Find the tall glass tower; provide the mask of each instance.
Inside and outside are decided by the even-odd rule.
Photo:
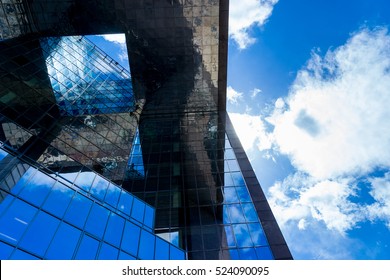
[[[1,192],[0,215],[0,259],[22,259],[292,259],[291,254],[226,112],[226,89],[228,1],[220,0],[156,0],[22,1],[2,0],[2,10],[0,52],[0,181]],[[106,33],[125,33],[132,75],[82,35]]]

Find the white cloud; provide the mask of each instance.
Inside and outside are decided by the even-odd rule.
[[[260,26],[264,24],[269,17],[270,17],[272,13],[273,7],[279,0],[230,0],[229,17],[229,34],[231,38],[235,40],[238,45],[239,49],[244,49],[255,42],[257,40],[249,35],[249,31],[252,26],[256,25]]]
[[[273,135],[280,152],[288,155],[296,168],[318,178],[326,179],[344,175],[365,174],[371,171],[378,166],[390,166],[390,134],[387,130],[390,125],[390,37],[385,29],[380,29],[373,31],[365,29],[353,35],[346,44],[332,51],[328,51],[323,59],[314,52],[307,66],[299,72],[289,96],[285,101],[286,105],[284,110],[275,110],[271,118],[267,118],[274,126]],[[278,109],[283,107],[282,101],[277,101]]]
[[[367,207],[368,218],[371,220],[380,219],[385,220],[388,228],[390,229],[390,171],[382,177],[376,178],[368,178],[372,188],[369,194],[377,201]]]
[[[240,135],[240,140],[243,147],[245,151],[252,149],[255,145],[260,151],[267,150],[271,148],[272,142],[271,136],[266,132],[266,128],[260,116],[254,116],[247,114],[229,113],[230,118],[237,134]]]
[[[255,88],[251,91],[251,97],[254,98],[263,91],[259,90],[261,89]]]
[[[107,34],[105,35],[99,35],[102,36],[105,40],[119,44],[126,44],[126,39],[125,34]]]
[[[227,99],[230,103],[235,104],[237,104],[239,100],[241,100],[243,96],[243,93],[237,91],[230,86],[228,86],[227,89]]]

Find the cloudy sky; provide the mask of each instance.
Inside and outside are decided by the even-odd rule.
[[[229,113],[285,237],[295,259],[390,259],[390,28],[390,1],[383,0],[230,0],[228,87],[227,92]],[[126,64],[126,44],[120,36],[111,35],[93,39],[101,45],[115,43],[119,49],[113,57]]]
[[[295,259],[390,259],[390,154],[390,2],[383,0],[326,0],[231,0],[228,81],[228,110],[242,141],[282,230]]]

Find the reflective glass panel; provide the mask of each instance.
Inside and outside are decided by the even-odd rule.
[[[85,229],[87,232],[91,233],[99,238],[102,238],[106,227],[106,225],[110,211],[105,208],[97,204],[94,204],[91,211],[86,224]]]
[[[255,248],[258,258],[259,259],[267,260],[271,260],[274,259],[274,258],[270,249],[267,245],[266,247],[261,247]]]
[[[61,183],[57,182],[52,189],[48,197],[42,207],[42,208],[56,216],[60,218],[62,218],[74,194],[74,191],[69,188]]]
[[[232,225],[235,236],[235,237],[237,244],[238,247],[246,247],[253,246],[253,243],[250,236],[249,231],[246,224],[236,224]]]
[[[116,186],[112,184],[110,184],[107,191],[105,199],[105,202],[112,206],[116,208],[117,206],[118,201],[120,193],[120,189]]]
[[[130,253],[135,256],[137,256],[138,250],[139,241],[140,233],[140,228],[136,225],[128,221],[126,221],[126,223],[122,241],[122,246],[121,244],[122,249]]]
[[[14,249],[15,248],[2,242],[0,242],[0,260],[3,260],[8,259]],[[0,151],[1,153],[1,149]]]
[[[268,245],[267,239],[261,226],[259,223],[250,223],[248,225],[251,236],[255,246],[261,246]]]
[[[108,242],[118,247],[120,246],[125,220],[119,216],[113,213],[111,213],[105,234],[104,239]]]
[[[99,254],[98,259],[103,260],[113,260],[118,258],[118,249],[106,243],[103,243],[100,250]]]
[[[136,258],[122,251],[120,251],[119,256],[119,258],[117,259],[122,260],[135,260]]]
[[[16,251],[12,254],[11,259],[16,260],[38,260],[40,259],[36,257],[21,250],[14,250]]]
[[[119,202],[118,207],[119,210],[128,215],[130,215],[130,213],[132,206],[133,200],[133,196],[131,195],[127,192],[123,190],[122,189]]]
[[[40,206],[50,191],[52,186],[54,185],[55,181],[54,179],[39,171],[34,174],[34,175],[25,186],[21,192],[20,192],[19,196],[23,198],[27,201],[38,206]]]
[[[48,259],[68,260],[73,258],[72,257],[81,234],[80,230],[77,229],[71,226],[66,223],[61,223],[61,224],[57,231],[53,240],[45,257]]]
[[[138,199],[136,198],[134,198],[132,211],[131,213],[131,217],[142,223],[143,223],[144,216],[145,204]]]
[[[183,251],[178,248],[171,245],[170,246],[170,259],[173,260],[183,260],[185,259],[185,255],[184,251]]]
[[[169,260],[169,243],[159,238],[156,238],[156,242],[155,259],[158,260]]]
[[[78,193],[76,193],[72,200],[72,201],[65,216],[65,220],[81,228],[83,228],[88,214],[92,205],[92,201],[87,198],[84,196]]]
[[[76,259],[81,260],[91,260],[95,259],[99,244],[99,242],[95,239],[87,235],[84,235],[80,244],[76,255]]]
[[[141,259],[146,260],[150,260],[154,258],[155,240],[155,236],[154,236],[150,233],[142,229],[141,234],[138,257]]]
[[[244,249],[238,249],[239,253],[240,259],[245,260],[256,260],[257,258],[257,256],[254,248],[246,248]]]

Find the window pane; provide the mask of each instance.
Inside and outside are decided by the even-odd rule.
[[[250,196],[246,187],[237,187],[236,190],[239,198],[241,202],[251,202],[251,200]]]
[[[28,204],[17,199],[15,199],[8,209],[6,213],[1,217],[0,222],[0,238],[9,242],[15,245],[19,240],[19,239],[27,228],[34,215],[36,214],[37,210],[36,208],[31,206]]]
[[[138,250],[139,241],[140,233],[140,228],[134,224],[126,220],[126,224],[125,228],[121,248],[122,246],[122,249],[130,253],[135,256],[137,256]]]
[[[52,190],[44,204],[42,208],[60,218],[62,218],[74,194],[74,191],[62,184],[58,182],[54,185],[54,186]]]
[[[260,221],[258,219],[257,213],[252,203],[243,203],[242,206],[247,222],[256,222]]]
[[[262,229],[261,225],[258,223],[250,223],[252,224],[248,224],[249,230],[253,241],[255,246],[261,246],[268,245],[268,243],[263,230]]]
[[[12,254],[11,259],[16,260],[38,260],[40,259],[36,257],[25,252],[20,250],[17,250]]]
[[[140,246],[138,256],[141,259],[146,260],[150,260],[154,258],[155,238],[152,234],[144,230],[141,231]]]
[[[266,247],[261,247],[255,248],[257,255],[258,259],[265,260],[273,260],[274,258],[270,249],[267,245]]]
[[[142,223],[143,223],[144,215],[145,204],[138,199],[136,198],[134,198],[133,206],[132,210],[131,217]]]
[[[232,205],[227,205],[227,206],[229,210],[230,218],[232,223],[240,223],[245,222],[245,220],[243,212],[240,204],[230,204]]]
[[[119,210],[128,215],[130,215],[130,213],[133,201],[133,197],[127,192],[123,190],[122,189],[119,202],[118,207]]]
[[[230,226],[226,226],[224,227],[226,236],[227,244],[228,247],[235,247],[236,245],[235,239],[233,233],[232,227]]]
[[[99,238],[102,238],[106,227],[107,219],[108,221],[109,212],[107,209],[97,204],[94,204],[92,208],[91,212],[88,218],[85,228],[85,230],[91,233]]]
[[[152,228],[153,228],[154,220],[154,209],[151,207],[147,205],[145,205],[145,209],[144,224],[149,227]]]
[[[178,248],[171,245],[170,246],[170,259],[173,260],[183,260],[185,259],[185,255],[184,251],[183,251]]]
[[[117,259],[122,260],[136,260],[136,258],[122,251],[120,251],[119,256],[119,258]]]
[[[111,213],[105,234],[104,239],[108,242],[118,247],[120,246],[120,243],[123,231],[125,220],[119,216],[113,213]]]
[[[80,172],[75,182],[76,185],[81,188],[88,192],[96,175],[94,172],[86,171],[88,172]]]
[[[103,260],[116,260],[118,257],[118,249],[117,249],[114,247],[105,243],[103,243],[101,248],[100,251],[98,259]]]
[[[244,247],[253,246],[253,244],[246,224],[236,224],[232,226],[235,236],[238,248],[239,247]]]
[[[55,236],[45,257],[48,259],[58,259],[67,260],[72,259],[73,253],[74,252],[81,233],[79,230],[65,223],[62,223],[57,231]]]
[[[238,250],[239,252],[240,259],[245,260],[256,260],[257,258],[256,252],[255,252],[254,248],[246,248],[244,249],[240,249]]]
[[[39,171],[38,170],[33,177],[26,185],[20,193],[19,196],[23,198],[27,201],[38,206],[40,206],[50,191],[52,186],[54,185],[55,181],[54,179]]]
[[[78,251],[76,255],[76,259],[81,260],[93,260],[95,259],[99,243],[97,240],[87,235],[84,235],[81,242],[80,247],[79,245]]]
[[[52,239],[57,228],[59,224],[59,220],[50,215],[43,212],[39,212],[28,229],[26,233],[23,237],[20,243],[20,247],[39,255],[43,256]]]
[[[159,238],[156,238],[156,246],[155,259],[158,260],[169,260],[169,243]]]
[[[234,187],[226,187],[223,189],[224,195],[224,203],[236,203],[237,201],[237,195]]]
[[[76,194],[73,198],[68,210],[65,216],[65,220],[78,227],[83,228],[88,214],[92,205],[92,201],[90,200],[84,196],[78,193],[76,193]]]
[[[24,186],[28,181],[29,180],[31,175],[33,175],[36,171],[36,169],[31,167],[30,167],[17,182],[13,188],[11,189],[11,193],[16,194],[20,193],[19,192]]]
[[[4,260],[8,259],[14,249],[15,248],[2,242],[0,242],[0,260]],[[1,153],[1,149],[0,151]]]
[[[107,193],[105,198],[105,202],[112,206],[116,208],[118,201],[118,200],[120,193],[120,189],[116,186],[112,184],[110,184],[108,188]]]
[[[108,181],[103,178],[97,175],[90,191],[92,195],[100,200],[103,200],[107,190],[109,183]]]

